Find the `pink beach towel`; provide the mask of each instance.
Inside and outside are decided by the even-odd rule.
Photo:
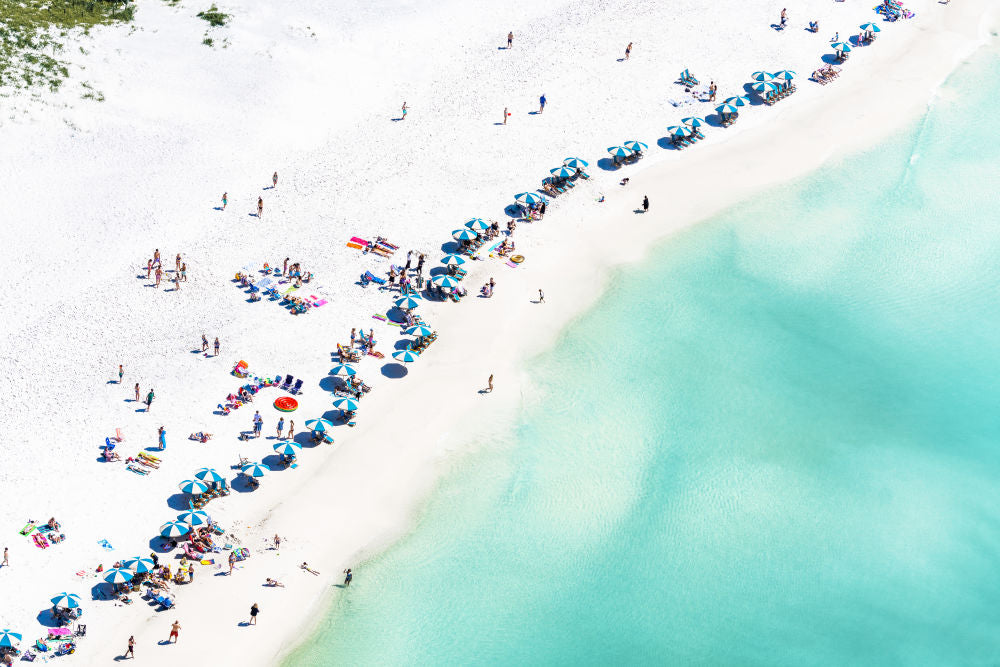
[[[506,264],[511,267],[513,268],[517,268],[519,266],[518,264],[511,261],[507,261]]]

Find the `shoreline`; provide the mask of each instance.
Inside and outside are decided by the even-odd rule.
[[[245,610],[245,589],[276,575],[288,588],[261,590],[259,597],[266,634],[258,640],[232,642],[226,655],[248,664],[270,664],[289,655],[325,614],[338,571],[383,550],[407,534],[449,462],[498,425],[509,423],[531,378],[523,362],[550,347],[563,329],[601,297],[617,266],[639,261],[672,234],[708,218],[765,189],[799,177],[894,132],[902,119],[909,124],[960,61],[985,42],[987,6],[975,2],[961,5],[930,5],[923,14],[849,61],[840,79],[807,96],[804,89],[819,86],[802,80],[797,96],[727,130],[712,129],[711,140],[682,155],[652,147],[641,168],[628,167],[609,175],[592,166],[593,180],[551,210],[545,221],[523,226],[518,248],[530,261],[516,271],[488,261],[470,269],[470,292],[493,272],[498,279],[497,294],[487,301],[470,296],[460,309],[446,307],[433,320],[442,336],[425,359],[408,369],[407,383],[384,382],[365,402],[365,412],[387,418],[362,420],[347,438],[340,429],[334,454],[315,463],[308,448],[295,482],[286,474],[268,478],[263,485],[277,487],[281,501],[254,499],[230,528],[247,532],[243,543],[256,553],[237,577],[215,579],[182,589],[177,613],[185,626],[180,644],[168,653],[143,651],[143,659],[156,664],[190,657],[209,649]],[[118,619],[115,638],[93,626],[81,652],[94,662],[120,655],[120,636],[133,632],[144,647],[162,638],[170,613]],[[676,192],[702,192],[705,182],[716,182],[723,161],[731,169],[708,204],[677,196]],[[262,541],[277,531],[287,540],[280,556],[261,550]],[[476,392],[490,373],[498,375],[497,389],[486,404]],[[605,240],[608,229],[629,229],[630,242],[609,247]],[[447,413],[427,399],[444,386],[449,387]],[[646,217],[631,212],[646,192],[653,206]],[[304,559],[324,574],[315,578],[296,568]],[[546,306],[528,303],[539,286],[546,290]],[[420,424],[400,439],[399,423]],[[665,225],[659,212],[669,200],[670,222]],[[107,610],[100,609],[89,620],[111,620]],[[584,280],[568,258],[591,271]],[[836,130],[862,128],[846,140]],[[954,55],[938,62],[929,54],[936,51]],[[915,57],[911,49],[917,40],[926,40]],[[623,175],[631,179],[627,189],[616,184]],[[606,203],[594,203],[603,185]],[[315,349],[301,354],[315,364]],[[979,16],[974,30],[963,22]],[[364,583],[361,569],[355,583]]]

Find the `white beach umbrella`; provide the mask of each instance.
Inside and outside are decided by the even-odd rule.
[[[780,70],[774,73],[775,79],[788,81],[794,79],[796,75],[797,75],[795,71],[789,70]]]
[[[252,477],[261,477],[271,470],[267,465],[260,463],[251,463],[242,467],[242,472],[246,475]]]
[[[403,332],[405,335],[422,336],[430,336],[433,332],[429,327],[422,325],[417,325],[407,329]]]
[[[565,166],[561,166],[550,170],[550,172],[554,177],[559,178],[569,178],[575,175],[575,169]]]
[[[667,129],[672,135],[677,136],[686,137],[692,135],[693,133],[690,129],[684,126],[672,126]]]
[[[641,152],[648,149],[648,145],[642,142],[640,142],[635,140],[625,141],[624,146],[627,148],[637,153]]]
[[[588,162],[578,158],[572,157],[564,159],[563,164],[568,167],[575,169],[580,168],[585,168],[589,166]]]
[[[104,580],[105,581],[112,584],[118,584],[127,582],[134,578],[134,573],[130,570],[123,568],[112,568],[105,573]]]
[[[698,117],[688,117],[681,120],[686,125],[690,127],[699,127],[705,124],[705,119]]]
[[[344,376],[353,376],[357,374],[357,370],[350,364],[338,364],[331,369],[330,374]],[[306,422],[308,427],[309,422]]]
[[[206,512],[198,510],[192,510],[190,511],[185,511],[178,515],[177,520],[190,526],[199,526],[209,524],[211,520],[209,516]]]
[[[190,532],[190,526],[184,523],[177,521],[171,521],[164,524],[160,527],[160,534],[161,536],[170,538],[184,535]]]
[[[225,481],[226,478],[215,470],[207,467],[197,470],[194,477],[207,483],[218,482]]]
[[[746,106],[750,104],[749,98],[745,96],[735,96],[726,99],[723,103],[738,107]]]
[[[439,275],[432,278],[432,282],[437,285],[441,287],[453,288],[458,286],[459,282],[454,278],[450,276],[446,275]]]
[[[207,484],[199,480],[188,479],[179,483],[178,487],[183,493],[194,494],[200,494],[206,492],[208,488]]]
[[[417,360],[420,356],[418,352],[411,350],[399,350],[394,352],[392,356],[397,360],[405,363],[409,363]]]
[[[153,560],[149,558],[136,557],[132,557],[122,561],[123,566],[137,573],[147,573],[152,571],[155,567]]]
[[[721,114],[731,114],[738,113],[739,109],[735,106],[730,104],[723,104],[717,107],[716,106],[716,111]]]
[[[453,231],[452,236],[457,240],[475,240],[478,236],[476,232],[470,229],[461,229]]]
[[[864,31],[877,32],[875,33],[882,31],[876,24],[870,23],[865,23],[860,26],[860,29]]]
[[[475,218],[465,223],[464,226],[469,229],[474,230],[484,230],[489,228],[490,224],[486,222],[479,218]]]
[[[834,50],[844,52],[849,52],[852,50],[849,44],[842,42],[834,42],[831,46]]]
[[[768,81],[774,78],[773,74],[763,71],[757,71],[752,74],[751,78],[755,81],[761,82]]]
[[[69,609],[79,608],[81,605],[80,596],[73,593],[62,592],[51,599],[52,604],[57,607]]]
[[[768,81],[769,82],[756,82],[751,85],[752,89],[759,93],[764,93],[771,92],[777,89],[777,85],[772,82]]]
[[[397,299],[394,303],[396,307],[403,309],[413,309],[418,307],[421,305],[422,299],[417,295],[409,295]]]
[[[461,265],[466,263],[466,259],[459,255],[455,254],[449,254],[441,259],[441,263],[447,265]]]
[[[607,152],[614,157],[628,157],[632,155],[634,151],[624,146],[615,146],[607,148]]]
[[[328,420],[324,419],[313,419],[305,422],[307,428],[310,428],[311,430],[323,432],[329,428],[333,428],[334,424]]]
[[[543,202],[544,198],[537,194],[532,192],[523,192],[515,195],[515,200],[521,204],[534,205]]]
[[[354,399],[348,398],[341,398],[333,401],[333,406],[341,410],[348,411],[346,410],[356,411],[359,406],[358,402]]]
[[[297,456],[301,449],[299,445],[293,442],[284,442],[273,445],[273,448],[275,452],[284,456]]]

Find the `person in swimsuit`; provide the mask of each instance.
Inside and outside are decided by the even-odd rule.
[[[259,220],[262,216],[263,204],[262,196],[258,198],[257,209],[258,211],[257,216]]]
[[[160,285],[161,280],[162,276],[162,271],[161,269],[158,265],[155,274],[155,286],[157,289]]]
[[[153,262],[159,267],[161,263],[160,258],[160,251],[157,249],[155,249],[154,254]]]
[[[121,384],[122,382],[124,372],[123,369],[123,365],[120,364],[118,370],[119,382],[117,383]]]
[[[402,106],[402,115],[401,120],[405,120],[406,117],[408,112],[408,108],[406,103],[405,100]]]
[[[152,265],[153,261],[152,259],[148,259],[147,264],[147,274],[146,278],[149,279],[152,271]]]
[[[349,587],[353,577],[352,570],[349,568],[345,570],[345,577],[344,586]]]
[[[179,621],[175,620],[175,622],[171,626],[171,630],[168,642],[176,643],[178,637],[179,631],[181,628]]]
[[[226,207],[228,202],[228,193],[224,192],[222,196],[222,210],[225,210]]]
[[[139,383],[135,383],[135,400],[137,403],[140,399],[140,387]]]
[[[220,345],[218,337],[216,337],[214,341],[214,356],[218,356],[219,355]]]
[[[508,49],[512,48],[513,34],[511,30],[508,34],[507,39],[507,49]]]
[[[208,346],[209,345],[207,339],[207,338],[203,333],[202,338],[202,350],[203,352],[207,352]]]
[[[540,96],[539,101],[540,105],[539,114],[543,113],[547,100],[545,95],[544,93]]]
[[[278,180],[278,173],[274,172],[272,179],[273,186],[272,189],[276,188],[276,187]]]
[[[250,609],[250,613],[251,617],[250,622],[251,625],[256,625],[256,618],[259,612],[259,608],[257,603],[254,603]]]
[[[135,655],[134,654],[134,645],[135,643],[134,636],[130,636],[128,640],[128,647],[124,657],[130,657],[134,659]]]
[[[627,45],[625,53],[625,60],[628,60],[630,57],[630,51],[631,53],[633,43],[631,42]]]

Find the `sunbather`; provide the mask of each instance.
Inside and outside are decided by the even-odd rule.
[[[281,583],[274,579],[268,578],[266,580],[266,585],[270,587],[284,587],[284,584]]]

